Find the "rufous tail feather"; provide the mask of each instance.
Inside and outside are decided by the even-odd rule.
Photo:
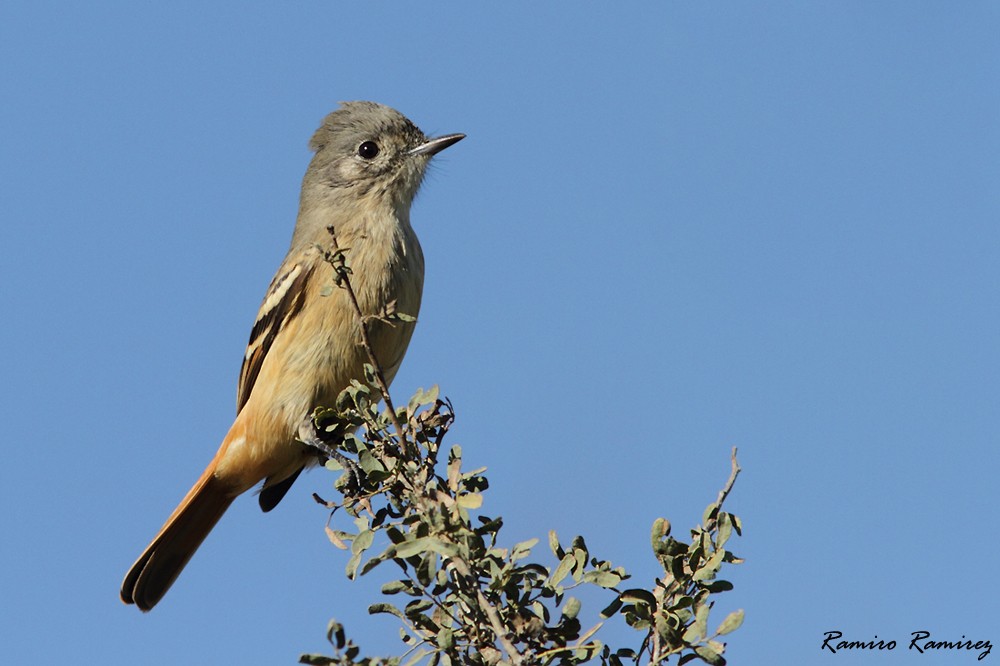
[[[217,461],[213,461],[168,519],[160,531],[127,573],[121,586],[121,600],[127,604],[135,604],[141,611],[149,611],[161,600],[195,552],[225,512],[236,496],[228,492],[224,483],[214,476]]]

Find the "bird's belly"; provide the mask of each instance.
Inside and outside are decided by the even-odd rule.
[[[225,457],[232,468],[241,468],[242,484],[248,488],[265,478],[281,479],[292,473],[313,457],[305,446],[297,441],[298,428],[316,407],[334,407],[338,396],[354,379],[364,382],[364,365],[370,362],[362,340],[359,322],[346,291],[335,288],[329,295],[320,297],[319,307],[304,308],[298,316],[288,322],[268,353],[249,397],[227,437],[230,450]],[[401,363],[415,325],[410,321],[382,321],[370,316],[368,323],[370,344],[387,382],[391,382]],[[375,289],[355,286],[363,313],[373,315],[382,312],[389,302],[395,301],[397,312],[416,317],[420,303],[422,276],[417,272],[417,279],[404,280]]]

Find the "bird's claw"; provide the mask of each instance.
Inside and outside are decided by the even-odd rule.
[[[334,460],[345,469],[346,484],[343,488],[344,495],[354,495],[363,487],[364,472],[356,462],[346,456],[337,449],[321,439],[311,415],[301,423],[298,433],[298,439],[307,446],[316,450],[321,461]]]

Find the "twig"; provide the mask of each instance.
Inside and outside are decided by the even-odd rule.
[[[389,412],[391,421],[396,430],[401,445],[405,448],[406,442],[403,429],[399,421],[379,362],[370,343],[367,320],[361,309],[347,273],[342,271],[339,275],[341,286],[346,290],[357,317],[361,331],[362,344],[370,361],[384,401]],[[330,234],[333,248],[336,251],[340,250],[334,227],[331,225],[326,228]]]
[[[476,592],[478,604],[487,616],[498,640],[510,658],[513,665],[523,664],[523,656],[511,642],[507,636],[508,631],[504,626],[495,608],[484,595],[471,572],[466,561],[460,558],[451,558],[450,562],[460,576],[468,580],[473,579],[472,586],[476,588]]]
[[[720,492],[717,503],[721,506],[730,493],[741,470],[737,460],[737,447],[733,447],[731,454],[731,474],[725,486]]]
[[[339,273],[339,284],[346,290],[357,317],[361,331],[362,344],[367,354],[392,423],[396,430],[400,445],[405,451],[407,442],[404,436],[404,432],[396,414],[381,367],[370,343],[367,320],[361,309],[346,271]],[[474,582],[478,604],[489,620],[498,641],[515,665],[523,664],[523,657],[507,636],[507,630],[504,626],[496,609]],[[460,576],[469,580],[475,580],[466,561],[460,558],[452,558],[451,562]],[[334,251],[340,250],[334,227],[327,226]]]
[[[731,454],[731,473],[726,483],[719,494],[715,504],[714,516],[711,516],[706,522],[705,529],[711,531],[715,526],[724,503],[730,493],[741,470],[737,460],[737,447],[733,447]]]

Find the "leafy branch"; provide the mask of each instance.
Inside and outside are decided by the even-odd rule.
[[[370,606],[368,612],[389,614],[401,621],[402,654],[389,657],[364,656],[337,621],[331,621],[326,634],[334,655],[302,655],[300,663],[332,666],[499,664],[579,664],[593,660],[616,666],[624,663],[663,664],[675,656],[679,665],[695,660],[722,666],[725,644],[718,639],[741,626],[744,611],[731,612],[711,634],[707,629],[713,596],[733,588],[730,582],[717,577],[724,565],[743,561],[725,547],[733,533],[742,533],[740,518],[722,509],[740,471],[734,448],[729,479],[686,542],[672,538],[670,523],[661,517],[652,525],[651,546],[663,572],[649,589],[623,585],[630,577],[624,568],[593,556],[581,536],[564,543],[551,531],[547,543],[558,563],[550,569],[529,559],[537,539],[502,548],[499,538],[503,520],[472,513],[481,507],[488,484],[483,468],[463,472],[461,447],[443,445],[455,417],[452,404],[435,388],[418,390],[406,406],[394,407],[369,338],[369,318],[359,310],[352,288],[345,253],[330,228],[333,249],[324,254],[335,272],[337,286],[347,290],[361,326],[361,343],[368,355],[364,381],[353,381],[332,407],[317,409],[303,440],[328,455],[327,468],[344,472],[334,484],[342,494],[340,502],[315,499],[331,511],[326,530],[333,545],[351,552],[345,571],[351,580],[391,561],[401,576],[381,587],[385,600]],[[605,620],[618,616],[639,633],[635,647],[611,648],[596,637],[604,621],[584,631],[579,618],[582,603],[568,593],[584,585],[607,590],[611,600],[600,616]],[[349,517],[350,526],[332,526],[340,510]],[[406,316],[388,312],[375,318],[389,322]]]

